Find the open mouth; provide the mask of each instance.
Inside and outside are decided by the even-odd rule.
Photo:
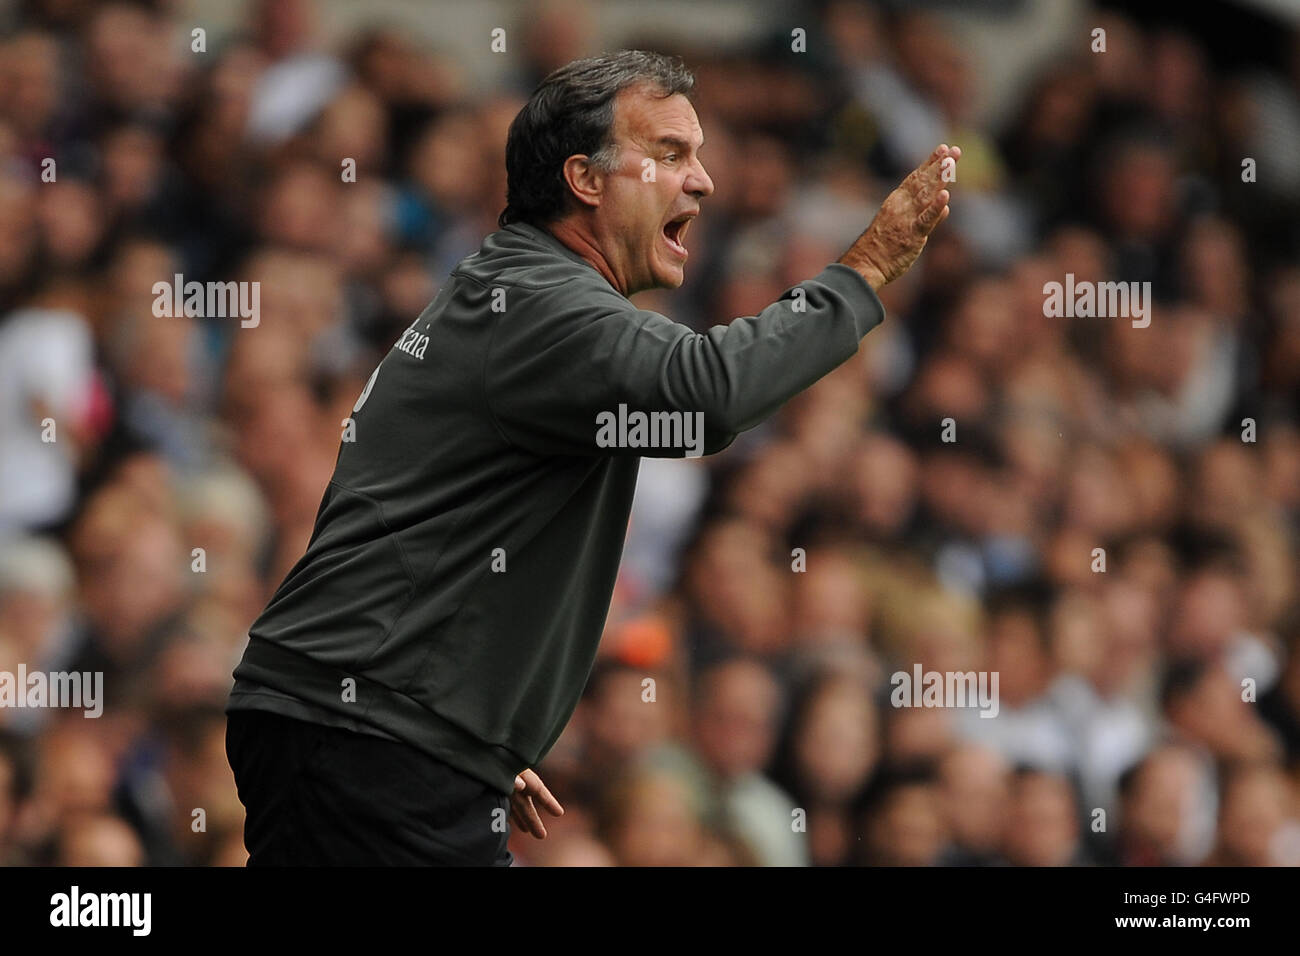
[[[688,252],[684,244],[684,239],[691,220],[698,214],[690,211],[666,223],[662,230],[669,247],[674,253],[683,258],[688,257]]]

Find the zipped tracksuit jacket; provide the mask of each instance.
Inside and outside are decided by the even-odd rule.
[[[405,742],[508,794],[518,772],[543,760],[574,712],[594,662],[620,562],[641,457],[713,454],[775,413],[786,401],[856,354],[861,338],[885,318],[881,302],[861,275],[838,262],[789,290],[761,312],[700,332],[632,304],[592,266],[539,226],[513,223],[488,236],[479,250],[458,263],[433,300],[384,357],[358,398],[306,550],[252,626],[226,710],[258,709]],[[664,424],[677,412],[678,426],[658,428],[675,446],[646,447],[653,431],[633,429],[638,414]],[[690,422],[703,422],[692,451]]]

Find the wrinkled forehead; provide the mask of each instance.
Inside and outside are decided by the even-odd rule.
[[[643,147],[667,138],[681,141],[697,149],[703,144],[703,133],[693,106],[686,96],[679,94],[664,97],[656,93],[652,87],[642,84],[621,90],[614,102],[614,119],[612,135],[615,142],[629,142]]]

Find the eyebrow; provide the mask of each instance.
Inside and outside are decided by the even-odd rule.
[[[682,151],[691,151],[691,146],[686,140],[673,136],[662,136],[656,141],[656,145],[667,145]],[[703,147],[704,143],[702,140],[698,147],[694,147],[697,151]]]

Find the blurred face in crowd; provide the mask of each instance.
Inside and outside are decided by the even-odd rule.
[[[1032,614],[1023,608],[1008,609],[993,619],[988,637],[992,653],[991,670],[1000,673],[1000,694],[1005,706],[1016,707],[1028,703],[1043,690],[1049,675],[1048,663],[1038,626]]]
[[[137,836],[128,825],[115,817],[101,815],[73,822],[64,832],[60,841],[58,859],[59,865],[79,867],[135,867],[144,865],[144,851]]]
[[[801,572],[794,593],[793,627],[799,641],[805,645],[843,643],[850,645],[860,644],[869,632],[871,608],[869,596],[863,587],[858,569],[852,558],[840,552],[828,549],[815,552],[806,572]]]
[[[1196,809],[1201,771],[1194,756],[1184,748],[1170,747],[1155,752],[1147,758],[1137,775],[1133,788],[1122,806],[1121,822],[1126,842],[1134,844],[1134,849],[1147,847],[1164,863],[1185,865],[1194,862],[1183,858],[1183,840]]]
[[[933,786],[917,784],[898,788],[871,819],[866,828],[871,862],[875,865],[920,866],[932,865],[942,849],[945,836],[939,802]]]
[[[994,751],[975,747],[964,747],[949,754],[940,765],[941,795],[953,841],[966,849],[989,852],[995,850],[1002,834],[1004,809],[1008,798],[1008,768],[1005,760]]]
[[[118,485],[107,488],[93,500],[76,531],[82,603],[88,617],[99,630],[101,647],[116,657],[129,657],[138,647],[150,627],[173,611],[184,597],[181,556],[185,553],[175,528],[130,489]]]
[[[937,759],[951,745],[952,735],[951,713],[942,708],[891,708],[887,713],[884,730],[885,735],[884,750],[886,764],[893,766],[906,766],[914,762],[927,762]]]
[[[1005,854],[1014,866],[1063,866],[1068,864],[1079,843],[1074,801],[1069,784],[1064,777],[1045,773],[1034,773],[1022,777],[1015,788],[1006,830]]]
[[[113,764],[102,737],[75,724],[65,724],[42,738],[38,755],[35,800],[43,815],[51,821],[64,822],[78,816],[103,812],[109,810],[115,775]]]
[[[1170,221],[1173,205],[1172,185],[1177,177],[1173,162],[1163,149],[1145,144],[1125,147],[1106,170],[1103,191],[1103,204],[1113,227],[1118,234],[1130,237],[1152,238],[1161,234]]]
[[[1271,759],[1276,756],[1278,745],[1275,734],[1250,703],[1243,701],[1239,683],[1220,663],[1207,670],[1190,689],[1166,705],[1170,722],[1179,732],[1205,747],[1218,759]]]
[[[729,778],[762,770],[768,759],[774,742],[780,690],[772,677],[760,664],[748,661],[737,661],[719,666],[707,677],[704,699],[697,712],[697,741],[701,754],[719,774]]]
[[[859,450],[853,454],[852,475],[856,517],[871,533],[889,538],[899,533],[915,509],[918,465],[915,454],[904,444],[890,436],[875,432],[863,442]]]
[[[640,752],[662,741],[668,734],[667,726],[669,681],[657,680],[656,706],[647,706],[643,698],[642,674],[632,670],[618,670],[606,676],[591,702],[592,715],[590,744],[598,759],[620,762],[632,759]]]
[[[575,221],[562,221],[555,230],[559,235],[577,233],[579,243],[593,247],[597,268],[625,295],[657,287],[674,289],[682,285],[688,253],[684,243],[690,220],[700,212],[700,199],[713,193],[713,184],[696,154],[705,141],[694,109],[687,97],[677,94],[665,98],[652,95],[643,86],[623,90],[616,99],[611,137],[617,149],[615,170],[607,174],[574,157],[564,167],[569,184],[583,205]]]
[[[739,474],[731,492],[732,500],[737,510],[773,530],[780,529],[790,518],[800,496],[805,493],[808,480],[805,458],[800,449],[792,443],[788,442],[772,448]]]
[[[692,562],[690,573],[690,594],[699,606],[705,619],[725,630],[738,648],[757,653],[778,651],[789,637],[785,626],[789,580],[765,557],[771,551],[771,537],[755,524],[737,519],[717,523],[707,534]]]
[[[798,736],[796,757],[801,775],[809,784],[810,790],[821,800],[828,803],[838,803],[850,799],[865,782],[878,758],[877,723],[875,712],[867,695],[850,680],[831,680],[817,691],[815,700],[811,703]]]
[[[1294,831],[1298,824],[1288,807],[1291,801],[1285,776],[1274,767],[1260,766],[1239,773],[1226,788],[1220,812],[1220,830],[1223,847],[1230,862],[1246,866],[1297,865],[1296,841],[1280,839],[1288,826]]]
[[[620,865],[629,866],[673,866],[694,865],[703,851],[705,834],[688,786],[676,776],[666,772],[648,772],[631,781],[617,800],[609,833],[610,844]]]
[[[0,83],[5,89],[5,113],[27,135],[41,134],[58,104],[59,92],[59,51],[56,41],[51,37],[33,31],[19,35],[9,42],[5,56],[0,58]]]

